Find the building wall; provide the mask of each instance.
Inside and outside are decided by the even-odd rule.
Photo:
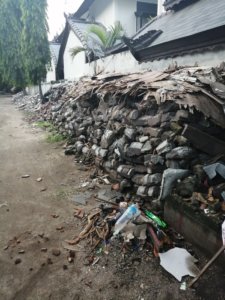
[[[56,73],[55,64],[52,58],[51,61],[51,70],[48,70],[47,73],[46,78],[46,82],[48,82],[55,81],[56,79]]]
[[[92,19],[103,24],[104,26],[108,27],[114,25],[115,21],[120,21],[124,28],[127,35],[130,36],[134,35],[136,32],[136,18],[135,13],[137,9],[137,0],[99,0],[94,2],[92,6],[90,7],[89,11],[81,17],[86,18]],[[140,2],[153,3],[157,3],[157,0],[140,0]]]
[[[176,64],[179,66],[194,66],[196,63],[200,66],[209,66],[214,67],[219,66],[224,59],[225,55],[225,50],[218,51],[209,51],[197,54],[191,55],[185,55],[180,57],[158,60],[151,62],[141,63],[137,62],[129,51],[124,52],[114,55],[112,55],[97,61],[95,67],[94,63],[91,63],[87,75],[94,75],[94,67],[96,68],[97,72],[101,74],[112,73],[125,73],[142,71],[151,70],[163,70],[167,69],[170,65]]]
[[[87,17],[103,24],[103,25],[107,27],[113,25],[115,21],[116,17],[115,16],[115,0],[97,0],[99,1],[95,1],[88,11],[89,12],[85,14],[85,17]]]
[[[163,4],[165,1],[166,0],[158,0],[158,10],[157,14],[160,15],[165,12],[165,10]]]
[[[138,2],[135,0],[114,0],[115,2],[115,21],[120,21],[125,31],[125,33],[127,36],[131,36],[135,34],[136,32],[136,18],[135,14],[137,6],[136,3]]]
[[[85,54],[84,52],[78,53],[74,59],[73,60],[70,53],[70,49],[78,46],[82,46],[81,42],[79,40],[74,33],[70,30],[67,43],[65,48],[63,60],[64,60],[64,78],[67,80],[74,80],[79,78],[88,73],[88,64],[85,63]]]

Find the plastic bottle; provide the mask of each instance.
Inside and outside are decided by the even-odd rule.
[[[116,222],[114,231],[113,236],[116,236],[127,224],[130,220],[134,219],[140,215],[141,213],[137,205],[135,204],[133,204],[129,207],[128,207],[121,217]]]

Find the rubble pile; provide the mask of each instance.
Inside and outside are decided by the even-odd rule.
[[[29,112],[35,112],[37,113],[41,108],[41,103],[40,98],[38,94],[34,96],[26,95],[25,96],[23,92],[21,92],[13,96],[13,102],[16,104],[19,109],[28,111]]]
[[[163,72],[156,71],[127,75],[119,74],[99,76],[91,78],[84,78],[75,84],[56,88],[48,93],[49,102],[41,107],[40,113],[43,120],[51,120],[58,129],[60,133],[71,138],[65,153],[80,155],[93,159],[97,167],[107,172],[113,181],[119,183],[118,187],[121,191],[132,190],[135,194],[148,201],[163,200],[170,194],[175,186],[177,194],[195,203],[196,207],[207,211],[209,204],[213,210],[224,209],[223,184],[224,178],[220,176],[208,177],[203,167],[224,160],[223,155],[225,151],[225,138],[224,134],[225,122],[225,102],[224,67],[216,69],[204,67],[193,67]]]

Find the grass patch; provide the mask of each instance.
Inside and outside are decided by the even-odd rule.
[[[51,143],[55,143],[64,141],[66,138],[66,137],[59,133],[55,132],[54,132],[50,134],[49,134],[46,139],[47,141],[47,142]]]
[[[35,123],[36,126],[42,129],[44,129],[53,130],[54,128],[53,124],[47,121],[39,121]]]

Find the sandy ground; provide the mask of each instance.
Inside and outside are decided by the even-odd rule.
[[[63,247],[65,239],[69,239],[75,236],[81,229],[80,221],[73,217],[73,211],[76,205],[71,199],[82,179],[88,176],[88,172],[79,171],[73,161],[73,157],[65,157],[61,145],[46,143],[45,135],[43,131],[28,124],[24,119],[24,114],[13,106],[9,97],[0,97],[0,104],[0,300],[21,300],[32,299],[36,300],[103,299],[107,300],[130,299],[142,300],[153,299],[160,300],[183,299],[210,299],[225,299],[220,285],[217,292],[212,290],[215,285],[216,278],[205,278],[197,291],[188,291],[184,292],[179,290],[180,284],[160,267],[158,260],[150,256],[139,254],[132,254],[123,258],[119,248],[107,256],[100,256],[100,262],[94,266],[88,266],[84,263],[86,254],[88,250],[85,244],[80,246],[80,251],[76,251],[74,263],[69,264],[67,259],[68,251]],[[61,254],[57,257],[52,254],[52,249],[59,249]],[[97,204],[92,200],[85,209]],[[31,176],[27,178],[20,178],[26,174]],[[42,182],[37,182],[36,178],[42,178]],[[22,261],[18,264],[14,264],[18,259]],[[46,252],[42,252],[42,248],[46,248]],[[60,216],[54,219],[53,215]]]

